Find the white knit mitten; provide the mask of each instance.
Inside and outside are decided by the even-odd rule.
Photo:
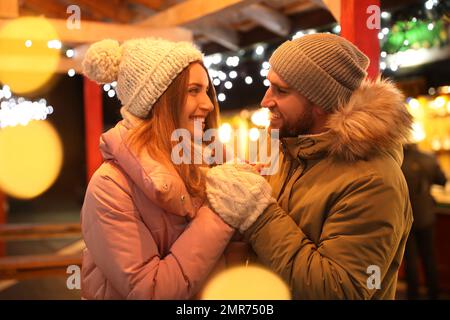
[[[268,205],[276,201],[271,195],[272,189],[266,180],[256,172],[252,166],[247,164],[224,164],[213,168],[209,170],[206,180],[206,189],[208,201],[216,213],[227,223],[243,232],[249,228],[263,212]]]

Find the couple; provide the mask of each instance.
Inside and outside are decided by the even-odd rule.
[[[279,172],[264,178],[249,164],[223,164],[208,169],[197,164],[173,164],[170,159],[173,143],[170,138],[174,129],[183,128],[193,133],[196,120],[203,122],[203,129],[216,128],[219,114],[214,88],[202,63],[202,54],[190,44],[148,39],[131,40],[119,45],[116,41],[106,40],[93,44],[87,52],[83,65],[86,76],[100,83],[117,81],[117,94],[123,106],[121,112],[124,119],[101,137],[100,148],[105,161],[90,180],[81,214],[83,235],[86,245],[82,269],[82,297],[88,299],[190,299],[196,297],[208,280],[227,266],[245,263],[252,251],[259,263],[281,276],[289,286],[294,299],[394,299],[398,272],[412,220],[407,188],[400,168],[403,159],[402,143],[410,133],[411,118],[405,107],[403,95],[390,82],[366,80],[369,59],[351,43],[340,37],[329,34],[314,34],[283,43],[271,56],[268,78],[271,83],[260,105],[271,110],[270,128],[280,130]],[[378,283],[370,283],[372,269],[377,271]]]

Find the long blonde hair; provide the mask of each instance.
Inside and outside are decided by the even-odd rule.
[[[183,164],[175,165],[171,160],[171,153],[173,148],[177,142],[171,141],[171,136],[174,130],[180,128],[180,116],[182,108],[187,101],[187,97],[189,81],[189,70],[193,63],[200,63],[207,73],[206,69],[201,62],[193,62],[180,73],[172,82],[168,88],[153,106],[147,118],[131,131],[128,142],[130,146],[137,152],[141,152],[144,148],[152,158],[159,161],[167,167],[173,166],[183,181],[190,195],[204,199],[205,195],[205,178],[198,165],[192,164]],[[205,130],[218,127],[219,107],[216,98],[214,87],[208,76],[209,88],[207,93],[215,109],[209,113],[205,120]]]

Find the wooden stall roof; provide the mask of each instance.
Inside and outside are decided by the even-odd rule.
[[[132,38],[148,36],[157,36],[177,40],[193,40],[207,54],[246,47],[255,43],[286,37],[297,30],[316,27],[332,23],[337,21],[326,5],[341,0],[2,0],[0,6],[0,27],[12,18],[26,16],[45,16],[55,25],[61,40],[65,45],[79,48],[79,59],[89,43],[105,38],[115,38],[120,41]],[[76,5],[80,9],[82,28],[78,30],[67,30],[66,21],[71,13],[67,11],[70,5]],[[417,0],[382,0],[382,9],[387,10],[417,2]],[[74,63],[79,65],[79,61],[62,61],[61,69],[65,70]]]

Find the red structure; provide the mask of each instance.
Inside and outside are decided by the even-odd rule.
[[[341,36],[342,36],[353,43],[369,57],[371,62],[368,71],[369,78],[374,79],[379,75],[379,61],[380,49],[378,37],[379,29],[373,27],[373,23],[374,15],[378,15],[377,19],[380,19],[380,0],[341,0]],[[375,11],[367,10],[370,8],[378,8]]]
[[[99,149],[99,140],[103,130],[102,94],[100,86],[94,82],[85,77],[84,78],[84,103],[85,125],[86,167],[87,177],[87,181],[89,181],[94,172],[102,164],[102,158]]]

